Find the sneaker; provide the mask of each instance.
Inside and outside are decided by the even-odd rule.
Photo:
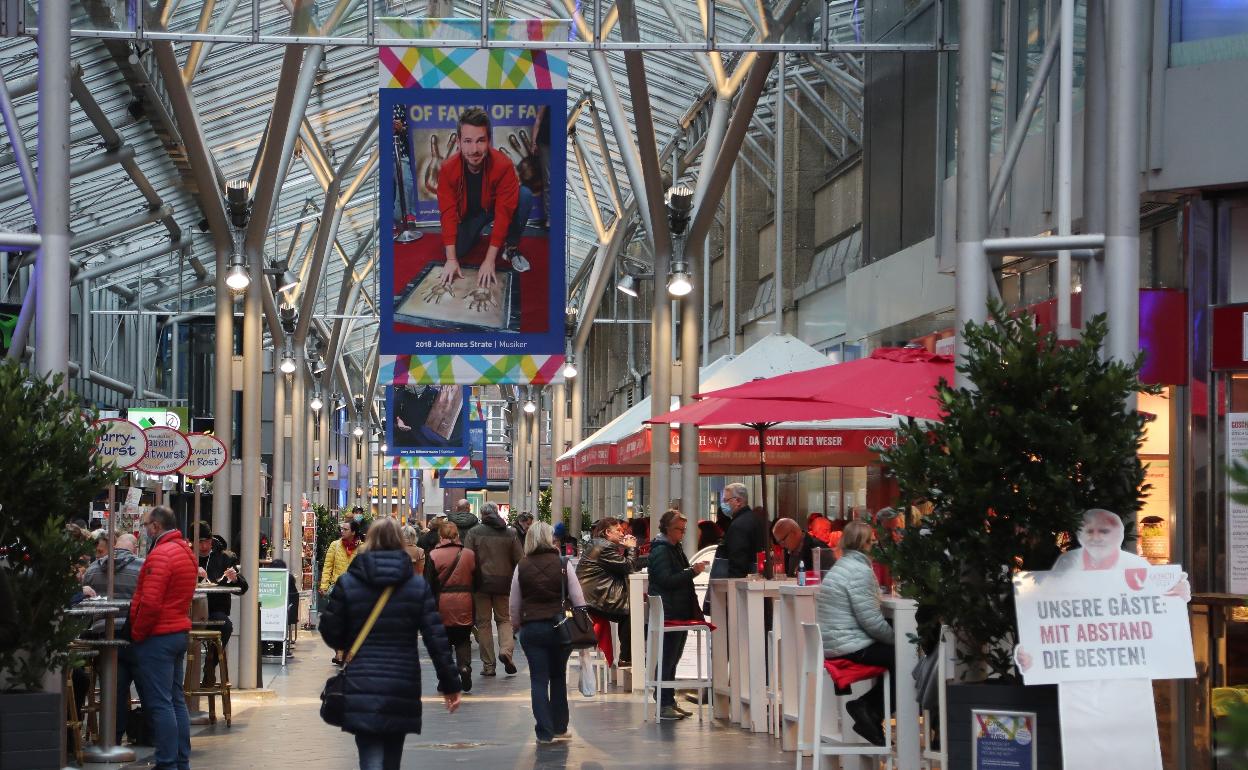
[[[483,670],[480,676],[487,677],[495,677],[497,672],[493,669],[488,670]]]
[[[553,738],[547,739],[538,737],[535,742],[540,746],[547,746],[555,744],[556,740]]]
[[[516,674],[518,670],[514,663],[511,655],[503,654],[499,654],[499,661],[503,663],[505,671],[508,675],[512,675]]]
[[[504,258],[510,261],[512,269],[516,272],[522,273],[528,271],[531,267],[529,262],[519,250],[515,247],[508,247],[504,253]]]
[[[688,713],[682,711],[671,705],[662,707],[659,715],[661,720],[679,720],[687,717]]]
[[[689,717],[693,715],[693,712],[684,709],[678,706],[671,707],[676,711],[681,714],[685,717]]]
[[[467,693],[471,691],[472,687],[471,670],[464,670],[460,672],[461,687],[463,692]]]
[[[869,706],[860,700],[855,700],[846,703],[846,710],[853,720],[853,728],[854,732],[875,746],[885,746],[885,740],[881,723],[872,720]]]

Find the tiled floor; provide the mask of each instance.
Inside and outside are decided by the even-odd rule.
[[[628,767],[668,770],[792,767],[794,754],[782,752],[777,740],[709,720],[699,724],[696,716],[678,723],[644,723],[642,699],[626,692],[583,698],[571,682],[572,740],[541,748],[535,745],[529,701],[527,669],[517,644],[518,676],[474,679],[474,688],[456,713],[448,716],[434,690],[434,679],[428,664],[424,671],[424,732],[406,739],[403,768],[434,768],[452,765],[475,768],[575,768],[582,770]],[[192,766],[198,770],[355,768],[357,762],[353,737],[323,723],[319,717],[319,692],[326,678],[332,674],[331,654],[314,634],[303,633],[295,660],[285,667],[265,664],[263,681],[273,694],[242,695],[236,702],[233,726],[194,727]],[[151,767],[150,762],[139,760],[123,770]]]

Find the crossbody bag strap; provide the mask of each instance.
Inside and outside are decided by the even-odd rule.
[[[375,604],[370,614],[345,658],[348,664],[356,655],[376,622],[394,590],[394,585],[385,588]]]

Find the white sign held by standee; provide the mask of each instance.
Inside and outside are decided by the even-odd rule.
[[[93,424],[97,427],[104,426],[104,432],[97,441],[96,454],[104,465],[108,465],[127,470],[136,466],[142,461],[147,450],[147,439],[143,430],[133,423],[117,418],[99,419]]]
[[[1227,559],[1228,592],[1236,594],[1248,593],[1248,505],[1233,500],[1230,493],[1245,491],[1245,487],[1237,483],[1227,475],[1226,515]],[[1248,412],[1226,414],[1227,436],[1227,462],[1248,460]]]
[[[153,475],[166,475],[176,473],[186,465],[191,455],[191,448],[186,436],[173,428],[161,426],[147,428],[144,432],[147,439],[147,451],[138,466],[140,470]]]
[[[1186,577],[1178,564],[1093,571],[1047,572],[1019,572],[1014,579],[1016,612],[1019,628],[1019,660],[1026,685],[1117,679],[1195,678],[1193,651],[1185,597],[1167,594]]]
[[[186,436],[190,446],[191,452],[189,460],[183,470],[185,476],[195,479],[211,477],[222,469],[229,460],[228,453],[223,443],[214,436],[202,433],[191,433]]]

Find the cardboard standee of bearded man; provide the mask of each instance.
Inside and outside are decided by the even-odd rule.
[[[1163,770],[1151,678],[1063,682],[1058,685],[1064,770],[1104,770],[1111,767],[1131,768],[1135,770]],[[1083,523],[1077,535],[1080,546],[1059,556],[1051,572],[1055,575],[1069,576],[1078,572],[1143,568],[1151,566],[1145,558],[1121,549],[1126,534],[1120,517],[1107,509],[1090,509],[1084,513]],[[1190,601],[1190,584],[1184,575],[1166,594]],[[1019,646],[1014,657],[1023,672],[1032,665],[1031,656]]]

